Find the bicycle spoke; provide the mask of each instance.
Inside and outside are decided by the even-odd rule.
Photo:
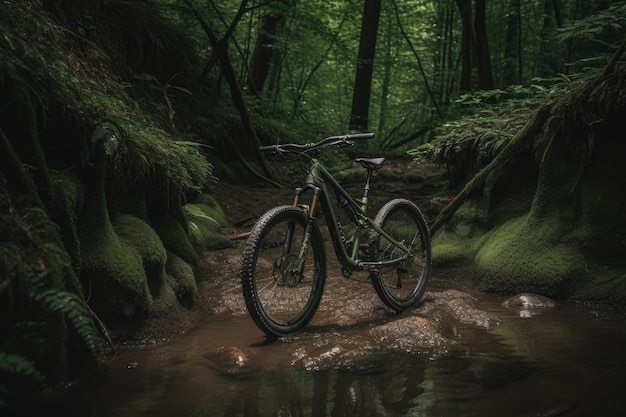
[[[250,244],[244,251],[244,263],[242,267],[242,280],[246,302],[249,311],[259,326],[267,333],[273,335],[287,334],[304,326],[312,317],[321,298],[325,268],[323,253],[323,244],[318,228],[312,236],[313,242],[305,242],[306,219],[301,209],[289,206],[282,206],[267,215],[267,219],[260,220],[263,224],[251,232]]]
[[[427,228],[419,210],[410,201],[398,199],[390,202],[382,208],[376,218],[377,222],[389,236],[408,249],[410,253],[409,259],[399,260],[406,256],[406,252],[389,240],[379,234],[374,234],[370,253],[373,261],[390,262],[398,259],[398,263],[392,266],[378,268],[374,274],[374,285],[381,299],[389,306],[399,311],[409,307],[419,300],[424,291],[429,275],[430,249],[430,242]]]

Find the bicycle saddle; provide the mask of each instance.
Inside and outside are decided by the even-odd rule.
[[[377,169],[381,167],[385,161],[385,157],[381,157],[377,158],[356,158],[355,161],[362,164],[362,166],[368,169]]]

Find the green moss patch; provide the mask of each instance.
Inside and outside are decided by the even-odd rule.
[[[449,222],[433,236],[432,246],[433,256],[433,262],[436,264],[452,263],[473,259],[477,251],[481,244],[484,231],[483,220],[482,222],[483,213],[474,202],[466,202],[463,206],[458,209],[455,218]]]
[[[487,233],[483,245],[476,254],[475,261],[481,281],[488,289],[507,292],[529,291],[552,296],[562,295],[563,289],[572,285],[572,281],[583,273],[585,260],[578,249],[560,242],[558,238],[559,223],[557,219],[530,226],[526,215],[507,222]]]
[[[180,257],[187,262],[194,266],[198,264],[198,255],[187,232],[178,220],[171,216],[166,216],[162,221],[155,225],[155,229],[162,241],[165,248]]]
[[[81,272],[81,279],[86,289],[89,302],[93,305],[94,310],[101,312],[105,315],[121,316],[129,318],[146,312],[153,300],[147,282],[147,278],[142,265],[142,259],[135,249],[127,243],[120,241],[112,230],[100,230],[99,235],[90,237],[84,236],[82,240],[83,244]]]
[[[198,295],[198,290],[194,272],[192,267],[182,259],[176,255],[168,251],[168,256],[166,265],[167,279],[168,285],[182,305],[188,306],[192,304]]]
[[[113,222],[114,228],[120,238],[134,248],[140,257],[147,278],[151,293],[154,297],[158,296],[163,289],[164,282],[165,266],[167,256],[165,248],[159,237],[152,227],[144,221],[132,215],[125,214],[116,217]]]

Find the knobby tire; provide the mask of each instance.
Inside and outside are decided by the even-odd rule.
[[[379,297],[386,305],[397,312],[401,312],[417,304],[424,293],[430,276],[431,262],[431,247],[430,234],[427,223],[418,207],[410,201],[405,199],[395,199],[386,203],[379,211],[374,219],[375,223],[397,240],[411,248],[412,257],[393,267],[383,267],[373,270],[371,274],[372,282]],[[371,261],[387,261],[399,258],[404,254],[401,250],[372,229],[370,236],[369,256]]]
[[[242,288],[246,306],[256,325],[270,337],[281,337],[295,332],[307,326],[318,308],[324,289],[326,274],[326,259],[323,239],[317,223],[313,222],[309,239],[303,268],[297,268],[300,251],[302,247],[304,231],[308,220],[303,208],[291,206],[278,206],[263,214],[253,227],[244,245],[241,273]]]

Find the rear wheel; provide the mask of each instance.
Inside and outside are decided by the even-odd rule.
[[[317,223],[312,223],[310,236],[305,238],[307,215],[302,208],[291,206],[280,206],[270,210],[261,217],[252,229],[244,247],[241,274],[243,293],[248,311],[258,327],[269,336],[278,337],[298,331],[307,325],[313,317],[319,305],[325,284],[326,262],[323,240]]]
[[[430,275],[431,253],[431,246],[429,229],[421,212],[415,204],[406,199],[395,199],[386,203],[376,215],[375,222],[394,239],[409,249],[410,254],[409,258],[393,266],[387,267],[380,267],[372,271],[372,281],[379,298],[389,307],[400,312],[416,304],[421,298],[426,288]],[[369,252],[370,260],[387,262],[404,257],[406,252],[375,231],[371,230]]]

